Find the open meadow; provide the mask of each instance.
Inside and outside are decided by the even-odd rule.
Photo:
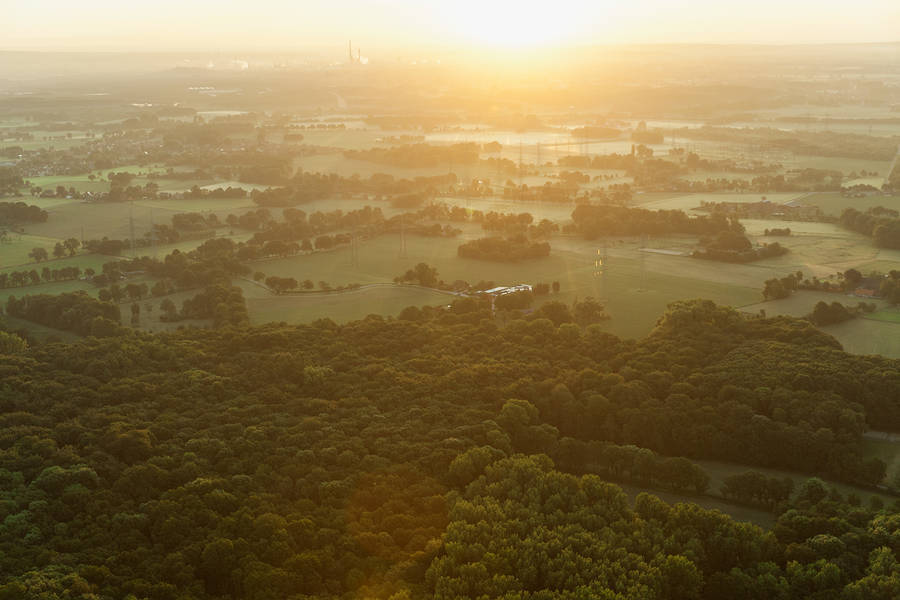
[[[890,357],[900,358],[900,324],[885,318],[878,318],[878,314],[895,314],[892,309],[887,309],[882,301],[860,298],[845,294],[801,290],[793,293],[789,298],[756,303],[740,307],[743,312],[756,313],[763,309],[767,316],[783,315],[803,317],[811,313],[816,303],[822,301],[827,303],[838,302],[845,305],[855,306],[859,301],[874,302],[878,307],[878,312],[833,325],[823,326],[822,330],[834,336],[842,345],[846,351],[857,354],[880,354]]]
[[[486,235],[477,224],[463,225],[464,234],[458,239],[407,236],[407,256],[401,260],[399,235],[386,235],[363,241],[358,266],[352,265],[350,248],[253,262],[249,267],[269,275],[324,281],[331,285],[387,283],[421,261],[436,267],[444,281],[495,281],[498,285],[560,281],[561,293],[537,299],[570,302],[589,296],[604,299],[612,319],[603,326],[617,335],[636,338],[646,335],[669,303],[676,300],[702,297],[755,312],[762,307],[770,314],[808,314],[814,302],[800,309],[774,303],[760,303],[763,281],[796,271],[825,278],[851,267],[889,269],[900,268],[900,251],[876,249],[868,238],[831,224],[748,219],[743,222],[751,239],[761,242],[777,241],[791,249],[786,255],[745,264],[730,264],[688,258],[697,241],[689,236],[655,236],[644,239],[618,237],[588,241],[577,237],[557,235],[550,240],[553,250],[548,258],[516,263],[501,263],[459,258],[455,250],[461,242]],[[249,199],[185,200],[147,200],[129,204],[95,204],[72,200],[47,202],[48,222],[27,225],[23,235],[12,234],[8,243],[0,244],[0,268],[19,269],[72,264],[97,269],[113,258],[88,255],[37,264],[27,256],[34,247],[45,247],[50,253],[55,243],[69,237],[129,239],[132,217],[136,236],[149,232],[151,223],[167,223],[176,212],[214,212],[220,219],[255,208]],[[444,295],[420,290],[377,288],[342,294],[276,296],[256,286],[244,286],[253,322],[280,321],[303,322],[326,317],[342,322],[372,314],[395,315],[407,305],[443,304],[449,301]],[[831,328],[850,351],[866,353],[882,350],[888,355],[900,355],[891,333],[896,326],[886,312],[864,321],[860,319]],[[562,224],[569,220],[573,204],[520,203],[500,198],[445,197],[440,201],[474,210],[506,212],[531,212],[536,219],[548,218]],[[634,204],[648,208],[677,208],[689,211],[703,201],[758,201],[758,194],[636,194]],[[387,217],[401,212],[388,204],[349,198],[325,200],[302,205],[304,211],[352,210],[368,204],[380,207]],[[173,250],[189,251],[205,240],[197,238],[137,251],[161,257]],[[765,229],[788,226],[793,231],[789,238],[768,238],[763,235]],[[250,238],[251,232],[220,230],[218,234],[241,242]],[[768,195],[771,202],[787,202],[797,198],[797,194]],[[599,252],[607,256],[602,274],[593,266]],[[40,294],[42,285],[26,288]]]

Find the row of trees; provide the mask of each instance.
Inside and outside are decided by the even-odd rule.
[[[823,326],[835,324],[851,319],[862,313],[869,313],[875,311],[876,305],[872,303],[859,302],[856,307],[847,307],[838,302],[827,303],[823,301],[817,302],[808,318],[814,323],[819,326]]]
[[[0,273],[0,289],[13,288],[52,282],[76,280],[81,276],[81,269],[76,266],[70,266],[57,269],[52,269],[45,267],[39,272],[33,269],[28,271],[13,271]]]
[[[548,242],[532,242],[523,235],[519,235],[508,238],[490,237],[473,240],[461,244],[458,248],[458,257],[493,261],[508,262],[541,258],[549,256],[551,248]]]
[[[766,299],[779,299],[788,297],[795,290],[807,290],[831,292],[852,292],[862,287],[892,304],[900,303],[900,271],[893,270],[886,274],[872,272],[865,276],[858,270],[852,268],[842,272],[838,272],[826,279],[820,279],[816,277],[805,279],[802,272],[791,273],[781,278],[775,278],[765,281],[763,294]]]
[[[573,230],[590,240],[605,235],[625,235],[682,233],[709,236],[725,231],[743,233],[743,226],[736,220],[717,213],[707,216],[692,217],[680,210],[652,210],[619,206],[588,204],[580,204],[572,212]]]
[[[54,258],[62,258],[68,256],[74,256],[81,244],[76,238],[71,238],[56,243],[53,250],[53,254]],[[49,254],[45,248],[39,247],[35,247],[29,252],[28,256],[37,262],[42,262],[49,259]]]
[[[691,256],[695,258],[740,263],[785,255],[789,250],[777,242],[767,243],[754,247],[748,238],[742,232],[730,230],[720,232],[714,237],[704,237],[699,240],[702,248],[694,251]]]
[[[863,234],[872,237],[876,246],[884,248],[900,249],[900,218],[895,210],[878,207],[868,209],[866,212],[861,212],[854,208],[845,208],[840,217],[840,224],[846,228]]]

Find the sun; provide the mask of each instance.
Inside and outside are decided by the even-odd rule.
[[[440,16],[444,26],[460,42],[505,48],[540,46],[565,42],[580,29],[578,10],[571,10],[573,2],[532,2],[525,0],[456,0],[441,3]]]

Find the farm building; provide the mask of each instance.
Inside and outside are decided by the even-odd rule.
[[[505,286],[497,287],[482,291],[481,294],[492,296],[494,297],[522,291],[532,291],[532,286],[525,284],[519,284],[512,286]]]

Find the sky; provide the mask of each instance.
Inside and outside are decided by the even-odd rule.
[[[540,2],[525,0],[159,0],[132,3],[119,0],[0,0],[0,11],[8,21],[0,41],[1,50],[167,51],[285,51],[345,46],[348,39],[373,52],[410,47],[435,47],[502,48],[631,43],[742,43],[761,44],[887,42],[900,41],[900,0],[753,0],[547,0]]]

